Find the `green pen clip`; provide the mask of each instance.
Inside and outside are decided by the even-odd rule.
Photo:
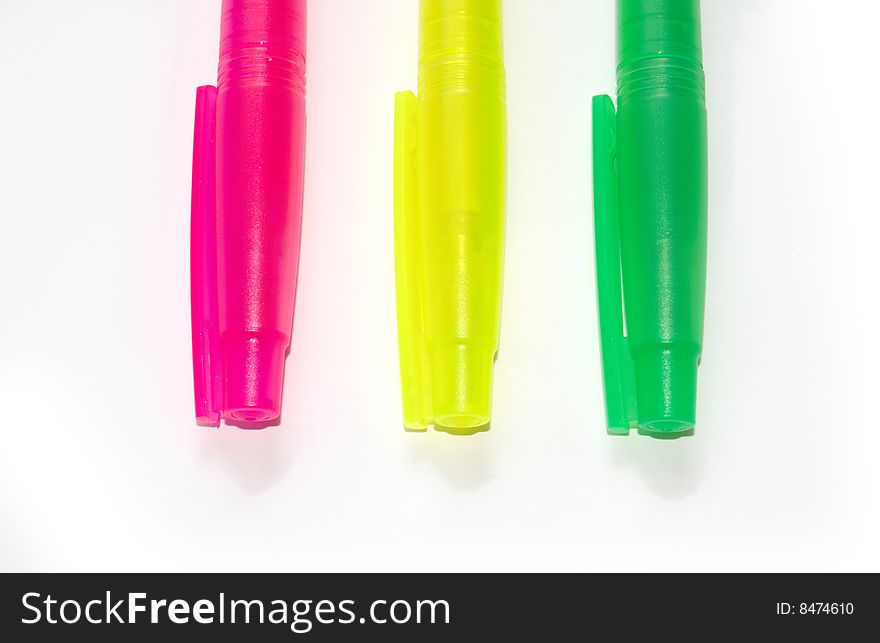
[[[617,177],[615,168],[616,146],[616,114],[611,97],[605,95],[592,97],[596,261],[597,265],[597,291],[600,304],[599,309],[608,430],[610,434],[627,435],[632,427],[637,427],[637,407],[633,367],[625,334],[621,279],[620,233],[618,215]]]

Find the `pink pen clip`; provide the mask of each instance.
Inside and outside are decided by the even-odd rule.
[[[301,225],[305,132],[305,60],[306,0],[223,0],[218,84],[197,89],[193,166],[191,237],[191,293],[193,360],[196,416],[199,423],[218,427],[221,421],[264,426],[280,416],[285,355],[289,347],[293,319]]]

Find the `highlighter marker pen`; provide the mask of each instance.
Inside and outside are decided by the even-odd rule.
[[[696,416],[697,369],[702,351],[707,252],[707,127],[699,0],[618,0],[618,112],[607,95],[593,98],[595,218],[598,295],[608,427],[611,434],[628,434],[631,428],[660,439],[693,434]]]
[[[284,365],[292,329],[301,225],[305,130],[305,66],[306,0],[223,0],[217,88],[208,85],[198,89],[193,170],[191,277],[193,352],[196,415],[199,423],[218,427],[221,418],[237,424],[268,423],[280,416]]]
[[[418,96],[406,91],[396,95],[395,140],[395,245],[398,329],[405,428],[420,432],[433,424],[437,430],[466,435],[489,429],[494,362],[499,343],[503,263],[506,157],[506,88],[502,41],[502,9],[500,0],[421,0]]]

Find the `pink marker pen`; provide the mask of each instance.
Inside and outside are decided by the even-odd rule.
[[[218,427],[222,418],[229,422],[262,425],[280,416],[284,365],[292,328],[300,242],[305,136],[305,82],[306,0],[223,0],[217,87],[200,87],[197,92],[193,169],[191,237],[191,291],[193,355],[196,417],[199,423]]]

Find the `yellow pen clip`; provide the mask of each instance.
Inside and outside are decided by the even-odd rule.
[[[501,0],[421,0],[419,96],[404,91],[396,96],[395,133],[395,253],[399,344],[405,428],[422,432],[432,424],[439,430],[463,435],[487,430],[491,417],[493,366],[499,343],[503,264],[506,157],[506,115]]]

